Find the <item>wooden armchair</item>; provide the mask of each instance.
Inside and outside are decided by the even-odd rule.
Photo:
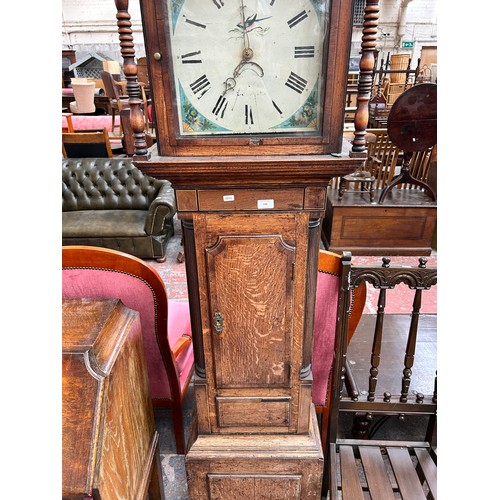
[[[124,110],[130,109],[129,98],[126,92],[126,81],[116,81],[111,73],[102,70],[101,77],[105,88],[105,92],[109,99],[112,115],[112,131],[114,134],[115,128],[115,124],[116,114],[120,115],[123,109]],[[146,132],[149,132],[148,104],[145,91],[145,84],[142,82],[137,82],[141,90],[142,102],[142,106],[144,115],[145,127]],[[120,136],[124,133],[122,124],[120,120]]]
[[[128,96],[123,96],[120,91],[119,87],[114,79],[112,74],[107,71],[101,71],[101,77],[104,87],[107,98],[108,97],[111,109],[112,121],[111,131],[114,135],[115,127],[116,115],[119,115],[122,110],[130,108]],[[120,126],[119,133],[122,134],[122,126],[120,121]]]
[[[365,267],[351,266],[350,271],[342,274],[342,290],[339,305],[340,310],[335,346],[334,385],[331,402],[328,466],[325,473],[329,480],[330,498],[363,499],[369,493],[369,498],[436,498],[437,459],[436,454],[437,384],[435,375],[431,374],[430,379],[423,380],[412,373],[414,366],[417,373],[419,366],[418,355],[428,357],[429,351],[416,349],[419,330],[419,314],[423,293],[437,284],[437,268],[426,268],[426,258],[420,258],[418,266],[390,267],[390,259],[384,258],[381,267]],[[348,342],[349,300],[350,292],[364,283],[370,283],[379,293],[378,305],[371,354],[366,356],[366,365],[360,366],[357,362],[356,371],[366,373],[366,391],[350,397],[344,387]],[[392,288],[406,286],[415,291],[413,303],[408,312],[408,332],[391,332],[384,327],[388,319],[384,312],[389,300],[398,300],[398,294]],[[408,420],[417,417],[427,419],[425,434],[416,439],[407,428],[403,435],[380,437],[375,434],[370,440],[367,430],[376,419],[386,419],[390,417]],[[354,439],[340,435],[340,423],[346,414],[354,415],[359,423]],[[400,347],[400,358],[384,359],[384,337],[391,335],[391,348],[399,339]],[[350,254],[344,253],[342,267],[349,270]],[[424,392],[423,386],[430,389]]]
[[[102,299],[119,298],[127,308],[139,311],[149,383],[149,389],[153,406],[171,408],[173,413],[173,422],[177,454],[184,454],[186,450],[184,434],[182,403],[194,370],[194,359],[189,306],[188,302],[169,301],[164,283],[156,270],[144,261],[126,253],[104,248],[85,246],[64,246],[62,250],[62,298],[98,298]]]
[[[312,360],[313,381],[312,386],[312,400],[315,406],[316,412],[320,418],[321,440],[324,453],[326,453],[328,422],[332,387],[332,380],[338,304],[341,291],[341,275],[342,255],[320,249],[318,264],[318,272],[315,313],[313,355]],[[362,315],[366,299],[366,284],[362,285],[354,290],[350,297],[348,327],[348,341],[350,341]],[[348,380],[352,380],[352,375]]]

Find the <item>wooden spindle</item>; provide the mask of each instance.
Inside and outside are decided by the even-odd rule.
[[[135,51],[131,26],[131,17],[128,11],[129,0],[115,0],[115,4],[117,11],[116,16],[122,57],[124,62],[123,65],[124,74],[127,82],[126,87],[129,98],[131,125],[134,137],[134,146],[135,148],[134,159],[141,160],[148,160],[150,157],[146,141],[144,115],[140,105],[143,103],[141,90],[137,78],[137,65],[135,59]]]
[[[369,105],[373,83],[374,67],[375,59],[374,55],[376,44],[379,14],[379,0],[367,0],[364,12],[363,32],[361,45],[362,53],[359,66],[359,74],[357,100],[354,122],[355,129],[354,134],[353,144],[350,155],[355,157],[366,152],[366,131],[369,119]]]
[[[409,387],[411,382],[412,369],[414,361],[419,318],[420,312],[422,291],[421,289],[417,289],[414,296],[413,307],[410,326],[404,360],[404,365],[402,383],[402,387],[400,399],[401,402],[407,402],[408,398]]]
[[[378,367],[380,363],[380,359],[382,340],[384,316],[385,316],[386,294],[386,289],[382,288],[379,292],[375,330],[375,333],[372,348],[368,393],[367,400],[370,401],[374,401],[376,388],[378,380]]]

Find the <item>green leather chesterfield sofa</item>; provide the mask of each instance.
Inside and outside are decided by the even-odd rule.
[[[155,179],[142,173],[129,158],[62,158],[62,245],[87,245],[109,248],[125,252],[144,259],[164,260],[167,241],[173,233],[173,217],[176,212],[174,192],[169,181]]]

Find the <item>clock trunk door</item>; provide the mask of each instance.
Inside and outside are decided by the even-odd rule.
[[[221,215],[213,214],[195,214],[194,219],[197,236],[196,242],[200,289],[206,291],[201,300],[203,338],[205,355],[208,411],[212,432],[231,433],[249,432],[262,433],[278,432],[292,433],[297,431],[300,411],[302,351],[304,331],[303,317],[307,260],[307,241],[308,219],[306,214],[270,213]]]
[[[280,235],[263,236],[220,236],[216,244],[206,252],[209,278],[211,315],[213,319],[213,341],[216,385],[217,389],[252,387],[286,388],[291,386],[290,373],[293,327],[293,306],[292,283],[295,248],[285,243]]]

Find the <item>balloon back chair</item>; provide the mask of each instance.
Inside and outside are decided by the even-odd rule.
[[[312,399],[317,413],[320,417],[321,427],[321,439],[324,453],[326,449],[330,402],[331,398],[335,340],[336,332],[339,299],[341,291],[342,255],[320,249],[318,264],[318,273],[315,312],[314,337],[312,365],[313,380],[312,385]],[[366,297],[366,285],[364,284],[351,293],[349,308],[348,333],[350,341],[359,322],[365,305]]]
[[[116,250],[87,246],[63,246],[62,251],[62,298],[119,298],[128,307],[139,312],[143,337],[150,392],[153,406],[171,408],[173,413],[173,422],[177,454],[185,454],[186,450],[184,434],[182,403],[194,369],[194,359],[189,308],[188,302],[180,302],[168,300],[166,288],[159,274],[146,262],[134,256]]]

